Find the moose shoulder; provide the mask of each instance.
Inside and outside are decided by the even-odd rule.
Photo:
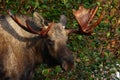
[[[68,34],[72,33],[83,34],[90,34],[94,27],[98,25],[100,22],[102,18],[102,15],[100,18],[95,24],[90,26],[88,25],[92,18],[96,12],[97,6],[95,9],[89,10],[91,9],[86,9],[81,6],[80,6],[79,10],[75,11],[74,10],[74,14],[77,20],[80,25],[79,29],[74,30],[72,29],[65,29],[66,19],[67,18],[63,15],[61,16],[60,21],[59,23],[49,22],[51,23],[46,23],[42,16],[40,15],[36,12],[34,12],[33,17],[34,18],[30,18],[26,16],[15,16],[9,11],[8,10],[9,15],[5,16],[0,16],[0,62],[0,80],[31,80],[33,75],[33,70],[37,64],[41,64],[43,63],[48,65],[49,66],[53,66],[60,65],[63,70],[67,71],[72,69],[74,65],[74,59],[72,54],[70,50],[67,48],[66,43],[68,38]],[[78,11],[81,9],[83,13],[81,13]],[[86,18],[86,20],[82,21],[83,18]],[[87,16],[83,16],[84,13]]]

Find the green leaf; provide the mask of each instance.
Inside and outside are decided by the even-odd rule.
[[[78,40],[82,40],[82,36],[80,34],[78,37],[77,35]]]
[[[40,2],[36,1],[35,6],[35,8],[39,7],[39,3]]]
[[[42,8],[47,8],[47,5],[42,5]]]
[[[61,72],[61,70],[60,66],[57,66],[55,69],[55,70],[57,73]]]
[[[45,80],[52,80],[50,78],[46,78]]]
[[[100,2],[95,3],[99,6],[100,6]]]
[[[110,37],[110,32],[107,32],[106,36],[109,37]]]
[[[49,73],[49,69],[44,69],[43,71],[42,69],[42,74],[45,75],[47,75]]]
[[[6,0],[6,3],[9,3],[9,0]],[[1,1],[0,0],[0,2],[1,2]]]

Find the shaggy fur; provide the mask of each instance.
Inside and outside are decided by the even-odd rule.
[[[0,80],[32,80],[33,75],[33,71],[35,67],[35,65],[43,63],[47,64],[49,66],[61,65],[61,66],[64,70],[68,70],[72,68],[74,63],[72,53],[68,50],[66,46],[67,36],[66,32],[61,23],[57,23],[52,27],[48,33],[48,35],[44,37],[42,37],[38,35],[32,34],[28,32],[27,32],[20,27],[18,25],[11,17],[7,16],[0,16]],[[25,19],[29,17],[23,16],[18,16],[18,18],[23,22],[21,23],[25,25]],[[33,20],[33,24],[31,21],[30,25],[33,27],[37,27],[38,28],[35,28],[40,30],[39,26],[36,26]],[[31,17],[30,19],[32,19]]]

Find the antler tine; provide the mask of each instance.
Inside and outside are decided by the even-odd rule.
[[[95,9],[91,9],[90,12],[90,17],[88,21],[89,24],[91,20],[92,20],[96,13],[98,9],[98,6],[96,6]]]
[[[10,16],[20,27],[26,31],[30,32],[31,34],[31,31],[23,25],[21,24],[17,17],[12,14],[10,10],[7,11]]]
[[[52,26],[53,26],[54,22],[53,22],[49,24],[47,29],[44,30],[44,28],[42,31],[38,32],[33,29],[32,28],[28,23],[28,20],[26,20],[26,24],[28,28],[32,33],[37,34],[44,36],[46,35]]]
[[[24,21],[26,22],[26,25],[30,32],[36,34],[41,34],[33,29],[32,28],[28,23],[28,20]]]
[[[89,33],[91,33],[96,26],[99,25],[102,20],[103,16],[103,14],[101,14],[99,19],[93,24],[90,26],[89,25],[89,29],[86,31]]]
[[[41,31],[40,34],[43,36],[45,36],[49,31],[54,24],[54,21],[50,23],[49,24],[47,28],[47,29]]]

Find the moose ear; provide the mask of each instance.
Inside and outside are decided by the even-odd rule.
[[[60,23],[65,27],[67,20],[65,15],[61,15],[60,18]]]
[[[44,27],[45,23],[44,25],[44,19],[38,12],[34,12],[33,14],[33,18],[36,25],[42,27]]]

